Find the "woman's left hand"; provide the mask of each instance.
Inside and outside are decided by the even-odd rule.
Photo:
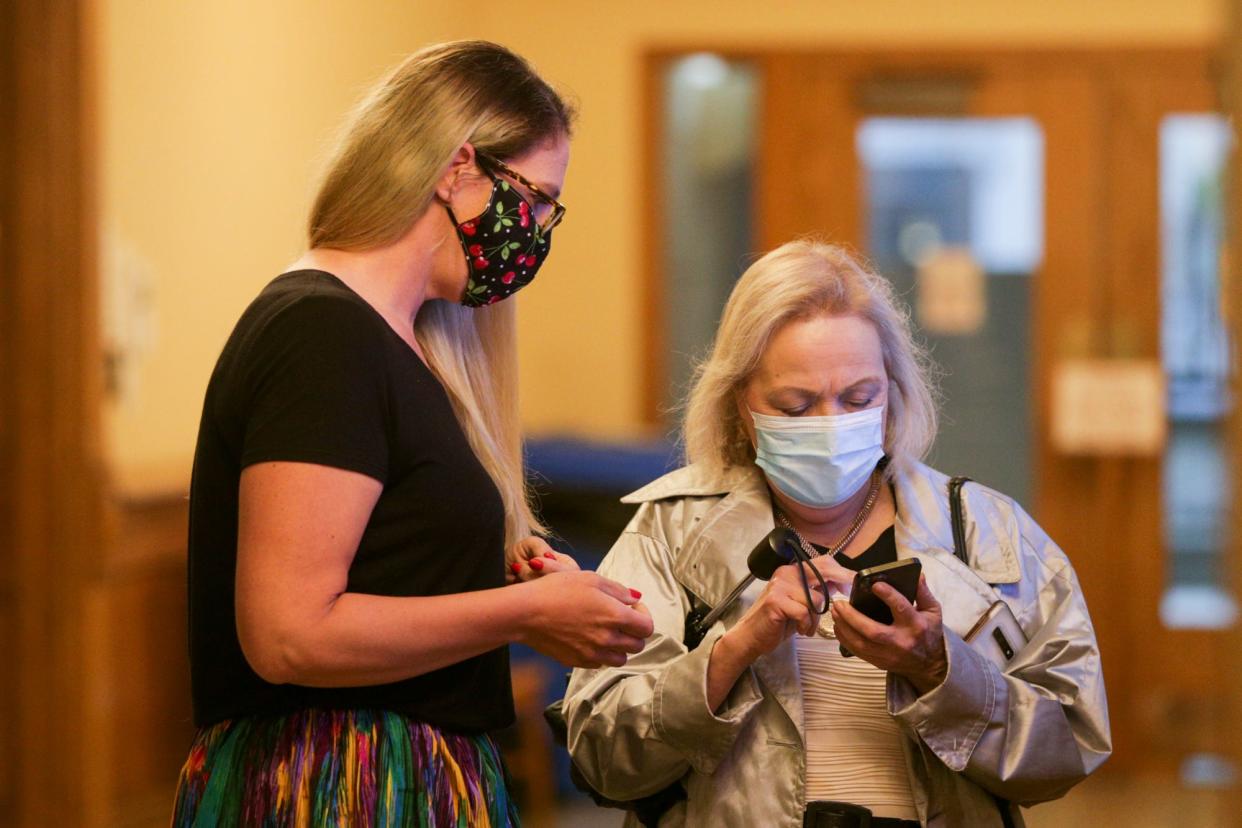
[[[572,557],[555,551],[542,537],[530,536],[518,542],[511,547],[507,556],[506,583],[513,583],[529,581],[553,572],[564,572],[577,571],[581,569]]]
[[[885,583],[877,583],[872,590],[893,611],[893,625],[882,624],[864,615],[845,601],[833,601],[831,611],[835,632],[839,640],[853,653],[879,668],[907,678],[922,695],[942,683],[947,674],[947,660],[944,641],[941,606],[932,594],[924,577],[920,577],[915,604],[911,603],[893,587]]]

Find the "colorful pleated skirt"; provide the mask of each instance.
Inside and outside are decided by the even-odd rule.
[[[509,798],[504,765],[490,736],[452,734],[392,712],[363,710],[307,710],[276,717],[250,717],[219,723],[199,730],[179,779],[172,828],[213,828],[217,826],[356,826],[360,828],[515,828],[520,825],[516,807]]]

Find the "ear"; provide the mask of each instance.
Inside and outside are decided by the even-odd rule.
[[[463,175],[474,171],[476,167],[475,149],[471,143],[466,142],[455,152],[446,169],[437,183],[435,190],[435,197],[443,203],[449,203],[456,189],[459,180]]]

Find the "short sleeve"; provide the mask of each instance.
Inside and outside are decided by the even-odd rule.
[[[370,309],[346,298],[322,294],[303,297],[281,310],[258,332],[246,361],[248,397],[244,404],[244,434],[241,455],[241,468],[260,462],[275,461],[309,462],[359,472],[384,482],[388,471],[388,409],[386,347],[382,320]]]

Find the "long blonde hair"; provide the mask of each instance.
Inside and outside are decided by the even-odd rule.
[[[409,56],[363,98],[348,121],[332,154],[308,219],[309,246],[360,251],[395,243],[433,202],[435,186],[456,152],[466,143],[501,160],[516,157],[544,142],[569,136],[574,111],[521,57],[499,45],[483,41],[461,41],[430,46]],[[445,388],[470,445],[499,490],[506,509],[506,544],[544,529],[531,508],[525,478],[518,413],[515,310],[511,301],[474,310],[442,300],[423,303],[413,330],[431,368]]]
[[[857,316],[870,322],[878,333],[889,383],[885,430],[885,450],[892,460],[886,473],[890,474],[926,454],[938,430],[935,397],[929,378],[930,362],[925,350],[913,339],[907,312],[899,305],[887,280],[866,268],[842,247],[813,241],[794,241],[778,247],[754,262],[738,280],[726,305],[710,356],[698,366],[686,407],[682,432],[688,461],[718,472],[727,467],[753,463],[755,454],[737,408],[737,396],[752,377],[772,336],[789,322],[824,314]]]

